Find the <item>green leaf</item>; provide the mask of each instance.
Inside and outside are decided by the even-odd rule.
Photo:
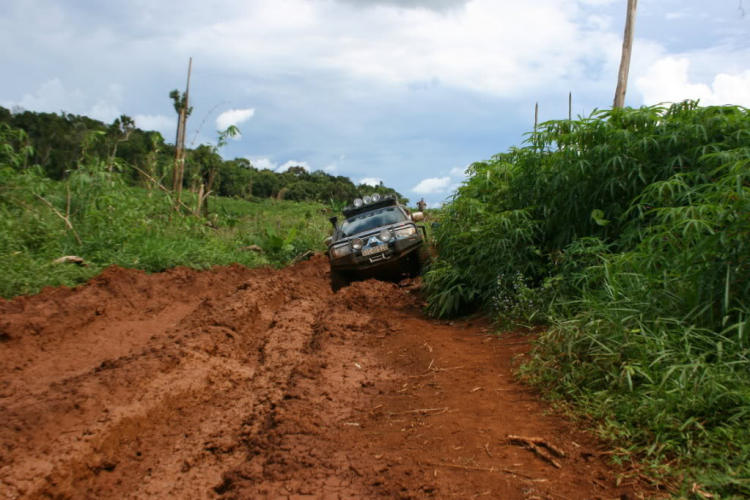
[[[610,223],[610,221],[605,219],[604,218],[604,213],[603,211],[598,209],[594,209],[591,214],[591,216],[599,226],[605,226]]]

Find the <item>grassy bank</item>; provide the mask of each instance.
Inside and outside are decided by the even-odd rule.
[[[38,167],[23,167],[28,151],[10,146],[21,141],[8,135],[22,133],[5,127],[0,138],[0,255],[4,272],[0,274],[0,296],[7,298],[36,292],[45,286],[74,285],[93,276],[110,264],[156,272],[177,266],[200,268],[237,263],[251,267],[268,265],[283,266],[306,252],[323,250],[323,242],[330,228],[322,204],[278,201],[265,199],[256,202],[226,198],[210,198],[210,217],[195,217],[184,206],[180,212],[174,211],[172,195],[154,186],[150,189],[129,187],[121,173],[111,172],[106,163],[96,159],[83,159],[64,181],[50,181]],[[86,265],[56,264],[54,260],[69,254],[83,258]],[[194,206],[193,194],[187,192],[182,199],[187,207]],[[253,245],[261,248],[262,252],[247,249]]]
[[[445,209],[435,240],[440,255],[426,275],[425,286],[433,315],[448,316],[481,308],[491,311],[504,326],[539,323],[549,325],[522,373],[552,396],[566,401],[623,451],[620,460],[632,453],[677,481],[678,494],[700,498],[692,484],[720,499],[750,495],[750,188],[750,113],[741,107],[701,107],[689,102],[667,107],[598,111],[588,118],[547,122],[531,135],[526,145],[471,166],[469,178]]]

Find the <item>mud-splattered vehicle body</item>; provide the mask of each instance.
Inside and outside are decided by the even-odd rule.
[[[424,218],[421,212],[410,214],[392,195],[381,198],[378,194],[355,200],[354,205],[344,208],[343,212],[345,219],[339,224],[336,217],[330,218],[334,228],[334,233],[328,241],[331,275],[331,286],[335,292],[353,280],[373,277],[381,279],[396,279],[405,274],[413,277],[421,272],[421,261],[420,250],[424,242],[423,236],[425,228],[415,224]]]

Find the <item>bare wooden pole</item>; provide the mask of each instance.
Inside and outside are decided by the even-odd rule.
[[[618,81],[613,106],[615,108],[622,108],[624,104],[627,87],[629,69],[633,42],[637,4],[637,0],[628,0],[626,21],[624,35],[621,62],[618,75]]]
[[[178,115],[178,119],[175,142],[175,157],[172,180],[172,189],[176,192],[178,188],[179,175],[180,169],[180,158],[181,154],[180,145],[180,139],[182,135],[183,117],[183,109],[180,109]]]
[[[176,207],[178,207],[181,201],[181,195],[184,175],[185,159],[185,146],[186,124],[189,106],[189,91],[192,66],[192,56],[189,63],[184,103],[180,110],[177,136],[176,155]]]
[[[569,98],[568,102],[569,106],[569,121],[572,121],[572,92],[569,92]]]

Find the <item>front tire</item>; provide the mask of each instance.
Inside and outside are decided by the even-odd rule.
[[[331,288],[334,292],[338,292],[342,288],[346,287],[350,284],[350,280],[348,276],[345,272],[341,271],[331,270],[330,274],[331,280]]]
[[[407,272],[410,278],[415,278],[421,275],[422,269],[422,260],[420,255],[418,251],[414,251],[409,258],[407,269]]]

